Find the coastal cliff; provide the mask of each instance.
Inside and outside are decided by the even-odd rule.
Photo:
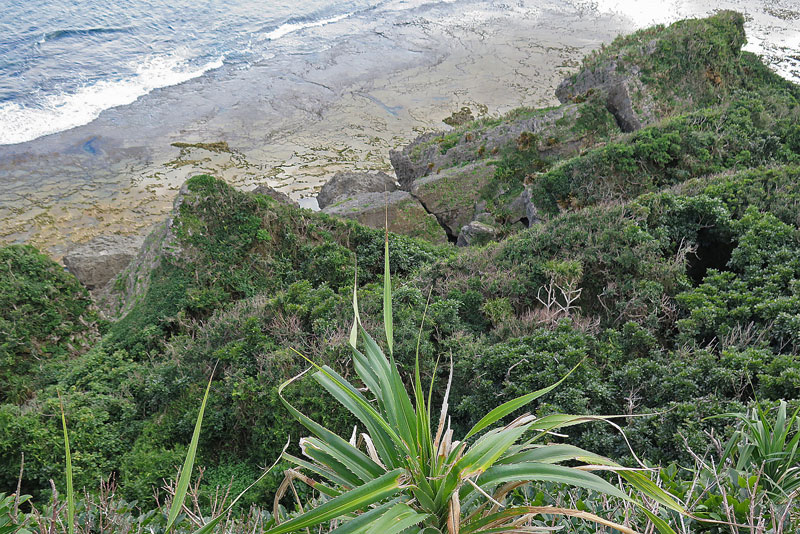
[[[266,189],[243,192],[210,175],[193,176],[183,185],[168,219],[152,231],[128,265],[94,292],[95,304],[74,277],[29,246],[0,248],[0,362],[0,490],[16,486],[24,450],[22,490],[42,500],[61,471],[59,393],[70,420],[77,486],[94,489],[99,479],[115,472],[122,498],[153,506],[153,486],[174,475],[190,437],[205,382],[215,373],[197,462],[205,467],[201,495],[208,500],[215,486],[247,487],[259,467],[278,456],[290,435],[293,455],[303,428],[286,416],[276,388],[307,366],[292,348],[346,376],[354,281],[364,318],[381,315],[385,208],[390,215],[389,263],[394,285],[395,357],[402,376],[412,375],[417,352],[425,379],[444,373],[434,355],[447,353],[453,361],[451,409],[455,429],[468,429],[487,408],[554,383],[576,368],[557,389],[530,408],[534,414],[567,413],[618,414],[628,440],[608,425],[568,430],[570,442],[610,456],[631,458],[629,448],[653,463],[691,465],[693,453],[734,432],[733,422],[718,415],[743,411],[756,400],[800,402],[800,125],[800,88],[774,74],[753,55],[744,51],[743,16],[723,11],[713,17],[654,27],[620,38],[592,54],[555,90],[561,105],[545,109],[520,108],[501,117],[470,120],[442,132],[425,134],[390,156],[396,177],[355,175],[338,179],[351,188],[327,192],[323,212],[308,211]],[[324,426],[350,435],[352,414],[326,402],[317,384],[288,392],[291,402]],[[247,495],[245,503],[263,506],[279,484],[269,476]],[[381,326],[365,321],[368,332]]]

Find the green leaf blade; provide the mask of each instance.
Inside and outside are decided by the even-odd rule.
[[[213,377],[213,371],[210,378],[200,408],[192,437],[183,466],[181,470],[174,497],[169,512],[167,525],[164,532],[170,532],[179,514],[184,502],[190,482],[200,434],[202,426],[202,422],[207,401]]]

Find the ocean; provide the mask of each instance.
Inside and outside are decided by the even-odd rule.
[[[357,0],[334,2],[327,0],[305,0],[301,2],[269,2],[248,0],[19,0],[4,0],[0,17],[0,144],[18,143],[88,123],[106,109],[129,104],[156,89],[179,84],[222,66],[245,67],[287,51],[287,35],[309,28],[334,23],[380,6],[380,2]],[[309,40],[296,47],[307,52],[326,45]]]
[[[0,16],[0,144],[20,143],[89,123],[107,109],[127,105],[156,89],[176,85],[226,65],[239,69],[284,54],[312,53],[330,46],[336,35],[303,33],[303,30],[360,18],[368,25],[370,18],[388,17],[399,11],[418,8],[426,2],[358,0],[304,0],[300,1],[210,0],[3,0]],[[613,11],[636,22],[640,26],[652,21],[668,21],[680,12],[689,13],[707,7],[741,7],[746,11],[765,6],[760,15],[784,22],[798,22],[798,6],[791,0],[759,2],[665,2],[651,3],[616,1],[577,2],[564,0],[564,8]],[[788,57],[798,41],[772,34],[773,55],[783,49]],[[472,9],[479,5],[498,10],[507,6],[501,2],[456,2],[450,2],[457,13],[459,5]],[[780,67],[789,75],[796,65],[796,56]],[[537,2],[518,2],[522,11],[536,10]],[[755,35],[757,43],[771,40],[765,35]],[[766,21],[760,25],[774,28],[774,21]],[[290,37],[303,34],[300,40]]]

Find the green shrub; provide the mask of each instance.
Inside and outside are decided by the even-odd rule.
[[[82,353],[97,336],[97,314],[92,308],[88,293],[72,275],[65,272],[64,268],[30,246],[13,245],[0,248],[0,402],[21,403],[31,397],[37,388],[35,374],[42,361],[53,359],[66,359]]]

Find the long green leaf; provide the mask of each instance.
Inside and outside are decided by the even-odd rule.
[[[528,429],[531,425],[522,425],[518,427],[503,429],[495,429],[486,433],[476,441],[456,464],[456,469],[460,472],[462,477],[469,477],[476,473],[482,473],[495,463]]]
[[[373,508],[348,520],[328,533],[329,534],[365,534],[369,529],[375,520],[385,513],[389,509],[400,501],[401,498],[398,498]]]
[[[400,457],[391,437],[385,430],[386,423],[376,420],[373,415],[375,412],[363,408],[370,405],[360,392],[330,367],[324,366],[326,373],[319,372],[314,374],[314,378],[341,404],[345,407],[364,424],[375,445],[379,456],[389,468],[399,467]],[[350,394],[343,392],[341,385],[350,390]],[[358,403],[352,397],[357,397],[361,399]]]
[[[375,341],[361,325],[359,330],[364,341],[365,353],[370,363],[376,371],[380,380],[382,397],[387,419],[395,426],[397,432],[408,448],[414,440],[413,431],[415,427],[415,417],[409,396],[406,390],[393,359],[389,362]]]
[[[582,361],[572,369],[557,382],[545,388],[521,396],[504,403],[492,410],[477,423],[467,434],[464,439],[468,439],[487,427],[493,424],[507,415],[524,406],[536,399],[548,393],[554,389],[570,376],[582,363]]]
[[[657,516],[644,506],[639,507],[652,523],[654,524],[661,534],[675,534],[675,532],[669,525],[666,521]]]
[[[194,534],[210,534],[223,518],[225,518],[241,498],[243,496],[275,468],[288,447],[290,442],[288,440],[282,452],[271,466],[267,469],[252,483],[246,488],[230,503],[228,507],[206,524],[195,532]]]
[[[200,408],[192,437],[179,478],[168,516],[168,520],[165,532],[170,532],[182,508],[189,485],[201,430],[204,413],[213,377],[212,371]]]
[[[675,501],[673,497],[662,489],[643,473],[636,470],[624,468],[619,464],[605,457],[590,452],[571,445],[561,444],[551,444],[553,445],[536,446],[531,449],[500,459],[496,465],[529,462],[535,462],[551,464],[574,460],[580,461],[584,463],[610,467],[642,494],[673,510],[684,513],[683,507]]]
[[[676,502],[672,495],[665,491],[643,473],[632,470],[618,470],[617,473],[643,495],[674,511],[685,514],[686,512],[683,506]]]
[[[271,529],[267,530],[264,534],[283,534],[294,532],[326,522],[357,510],[363,509],[395,494],[401,488],[404,470],[398,469],[384,474],[380,477],[326,502],[320,506]]]
[[[502,465],[497,465],[487,470],[478,480],[480,486],[492,486],[503,483],[517,481],[537,481],[561,483],[596,491],[628,501],[632,501],[625,492],[596,475],[591,473],[563,466],[536,462],[523,462],[518,464]],[[465,493],[469,493],[470,488],[465,488]]]
[[[310,418],[298,410],[287,401],[283,395],[283,390],[306,373],[304,372],[282,383],[278,388],[278,395],[284,405],[297,420],[313,433],[329,448],[334,452],[337,459],[347,466],[351,472],[378,473],[384,471],[368,457],[339,436]],[[346,478],[345,473],[338,471],[336,472]],[[311,362],[319,370],[323,369]]]
[[[285,452],[283,452],[283,458],[293,463],[299,467],[303,468],[321,477],[325,478],[342,487],[350,485],[346,480],[342,478],[331,469],[316,463],[309,462]],[[335,490],[331,493],[325,485],[319,483],[319,486],[323,486],[325,489],[318,488],[321,492],[331,497],[338,496],[342,492]]]
[[[389,255],[388,232],[387,226],[385,242],[384,289],[383,301],[384,323],[385,332],[387,341],[387,346],[391,356],[393,353],[393,328],[392,305],[391,280],[390,276]]]
[[[398,534],[408,528],[420,523],[430,516],[427,514],[421,514],[417,512],[408,505],[401,503],[392,507],[372,524],[368,531],[371,534]]]
[[[555,464],[571,460],[575,460],[590,464],[609,465],[618,465],[607,458],[585,450],[575,446],[566,444],[550,444],[546,445],[537,445],[533,447],[500,459],[497,464],[508,464],[524,462],[535,462]]]
[[[66,480],[67,502],[67,508],[68,534],[74,534],[75,523],[74,519],[75,513],[75,501],[73,483],[73,475],[70,446],[65,416],[63,401],[59,391],[59,399],[61,411],[61,416],[64,439],[66,464]]]

